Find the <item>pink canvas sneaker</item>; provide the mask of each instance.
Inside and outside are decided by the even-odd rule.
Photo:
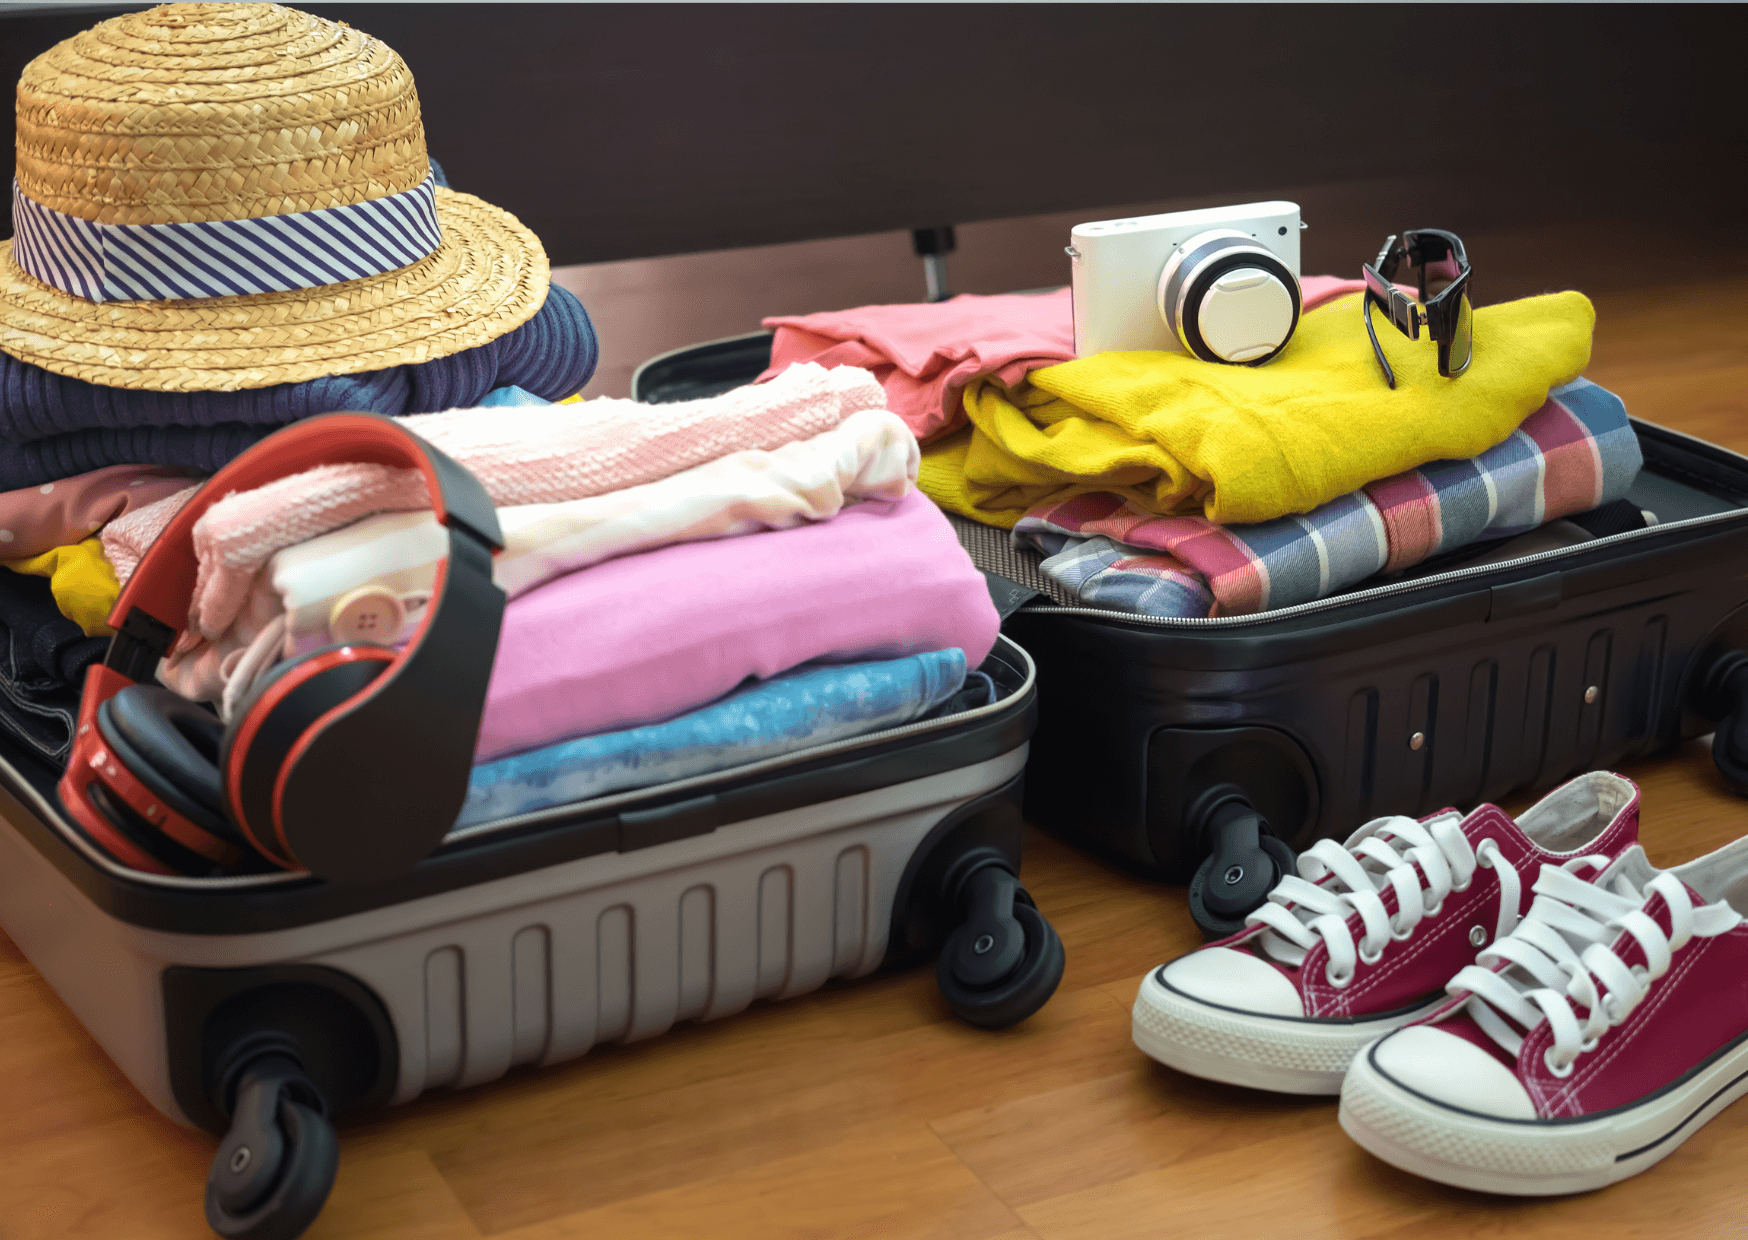
[[[1591,882],[1572,873],[1583,865],[1545,866],[1535,884],[1536,898],[1522,924],[1453,977],[1448,1004],[1424,1021],[1383,1037],[1357,1057],[1342,1088],[1339,1123],[1364,1148],[1395,1166],[1444,1183],[1498,1193],[1538,1196],[1594,1189],[1634,1175],[1656,1164],[1748,1088],[1748,842],[1747,838],[1685,865],[1658,872],[1634,846]]]
[[[1321,840],[1299,858],[1299,876],[1284,877],[1240,933],[1168,963],[1143,980],[1134,1006],[1132,1031],[1135,1044],[1150,1057],[1182,1071],[1214,1080],[1289,1093],[1337,1095],[1353,1056],[1370,1041],[1436,1011],[1447,1000],[1444,985],[1485,946],[1515,930],[1531,883],[1544,863],[1559,864],[1586,853],[1612,860],[1637,839],[1638,789],[1626,778],[1599,771],[1576,778],[1551,793],[1515,821],[1494,805],[1483,805],[1465,818],[1452,809],[1420,821],[1395,816],[1367,823],[1344,844]]]

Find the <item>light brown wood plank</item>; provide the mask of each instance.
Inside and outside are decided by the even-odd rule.
[[[391,1139],[372,1139],[350,1133],[342,1146],[341,1162],[334,1189],[320,1217],[305,1235],[310,1240],[338,1240],[343,1237],[368,1236],[375,1240],[479,1240],[480,1234],[425,1150]]]
[[[724,1220],[734,1219],[734,1227],[769,1240],[801,1240],[812,1237],[881,1237],[890,1240],[978,1240],[1013,1234],[1020,1220],[919,1122],[894,1121],[836,1132],[837,1139],[795,1155],[676,1187],[663,1189],[548,1222],[497,1234],[500,1240],[550,1240],[611,1237],[627,1240],[687,1240],[720,1234]]]
[[[1127,1059],[1128,1011],[1095,990],[1059,995],[1036,1020],[1009,1036],[993,1036],[944,1020],[866,1043],[847,1053],[843,1048],[792,1041],[788,1061],[700,1083],[619,1095],[597,1089],[586,1064],[541,1082],[546,1100],[537,1113],[491,1090],[466,1105],[469,1128],[425,1135],[439,1168],[483,1231],[491,1233],[799,1155],[846,1128],[905,1118],[921,1123],[936,1115],[1112,1072]],[[707,1056],[715,1029],[697,1029],[669,1036]],[[633,1048],[626,1048],[625,1072],[647,1081],[654,1079]],[[742,1022],[788,1023],[779,1008],[745,1014]],[[736,1039],[732,1021],[722,1023],[728,1044]]]

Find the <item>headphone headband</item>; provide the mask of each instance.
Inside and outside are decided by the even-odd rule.
[[[234,492],[252,489],[322,464],[363,462],[418,469],[424,475],[434,512],[451,533],[452,552],[458,530],[491,551],[502,549],[503,539],[493,504],[476,478],[450,458],[393,419],[369,413],[334,413],[306,419],[273,433],[210,477],[153,543],[122,590],[108,620],[117,633],[104,663],[135,680],[150,679],[158,662],[184,627],[197,580],[198,562],[193,545],[193,527],[216,502]]]

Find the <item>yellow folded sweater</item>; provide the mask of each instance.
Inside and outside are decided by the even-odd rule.
[[[61,613],[78,625],[87,637],[113,635],[107,619],[119,596],[120,587],[112,567],[103,553],[100,538],[93,537],[76,544],[58,547],[31,557],[0,561],[0,566],[23,574],[49,577],[52,594]]]
[[[1452,380],[1437,375],[1435,344],[1407,339],[1379,320],[1379,340],[1396,371],[1396,389],[1387,388],[1370,347],[1357,293],[1305,313],[1293,340],[1276,360],[1257,368],[1210,364],[1177,352],[1111,352],[1038,369],[1011,390],[990,378],[968,384],[963,399],[971,425],[924,448],[919,485],[938,505],[985,522],[1009,528],[1030,508],[1091,491],[1112,491],[1162,515],[1199,514],[1219,523],[1253,523],[1304,512],[1370,482],[1436,460],[1474,457],[1505,438],[1544,402],[1549,389],[1580,376],[1589,358],[1595,311],[1582,293],[1564,292],[1479,308],[1474,312],[1474,360],[1468,372]]]

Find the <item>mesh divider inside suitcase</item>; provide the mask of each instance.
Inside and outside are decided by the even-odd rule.
[[[1064,606],[1084,606],[1072,592],[1043,573],[1039,567],[1044,557],[1036,551],[1013,547],[1009,531],[976,522],[954,514],[946,514],[959,541],[979,571],[1004,578]]]

